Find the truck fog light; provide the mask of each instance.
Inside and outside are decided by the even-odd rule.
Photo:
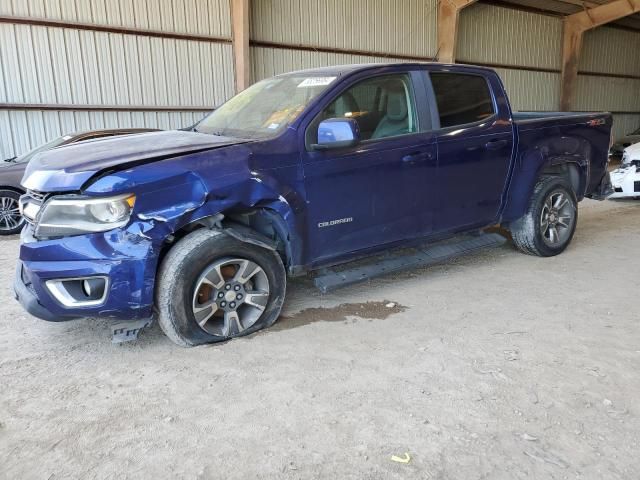
[[[104,290],[105,283],[104,279],[100,278],[92,278],[90,279],[86,279],[82,281],[82,287],[85,294],[88,298],[92,299],[96,299],[102,297]]]
[[[83,278],[76,278],[56,280],[49,280],[46,284],[49,290],[52,294],[60,303],[66,307],[84,307],[100,305],[105,302],[108,288],[108,281],[107,277],[85,277]]]

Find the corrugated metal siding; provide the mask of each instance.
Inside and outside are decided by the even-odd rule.
[[[457,50],[457,61],[463,63],[495,64],[544,69],[561,69],[561,52],[562,22],[559,18],[484,4],[475,4],[461,11],[459,27],[459,36]],[[514,110],[555,110],[559,109],[560,87],[560,73],[497,68],[507,90]]]
[[[0,87],[0,101],[12,103],[58,103],[175,106],[181,105],[208,106],[217,105],[233,94],[233,65],[231,45],[227,44],[156,38],[142,36],[23,25],[0,24],[0,57],[4,74],[4,88]]]
[[[579,75],[577,84],[576,99],[574,109],[579,110],[600,110],[619,111],[640,112],[640,80],[632,79],[583,75]]]
[[[579,75],[577,87],[575,108],[581,110],[603,110],[636,112],[629,114],[620,114],[614,115],[614,136],[618,138],[640,127],[640,79],[633,79],[606,77],[587,75]],[[584,43],[579,67],[581,71],[640,76],[640,33],[604,27],[585,32]]]
[[[279,74],[302,69],[345,64],[373,63],[396,62],[401,60],[390,57],[380,57],[357,55],[307,51],[287,49],[258,47],[251,47],[252,69],[252,82],[258,81]]]
[[[520,111],[552,111],[558,109],[560,97],[560,74],[556,73],[529,71],[497,68],[496,71],[500,76],[504,84],[513,110]]]
[[[252,2],[251,39],[266,41],[390,53],[399,53],[431,57],[435,55],[437,48],[437,0],[404,0],[400,1],[378,0],[323,0],[260,0]]]
[[[231,38],[230,0],[12,0],[0,0],[0,14],[36,18],[42,18],[65,21],[134,28],[157,30],[167,32],[205,35]]]
[[[604,27],[585,32],[583,48],[580,60],[579,70],[593,72],[610,73],[640,76],[640,33]]]
[[[457,50],[457,60],[461,62],[474,62],[533,67],[559,70],[561,66],[561,53],[562,23],[559,18],[484,4],[475,4],[466,8],[461,12],[459,24],[459,36]]]
[[[141,35],[99,32],[87,30],[2,23],[0,27],[0,103],[16,103],[94,105],[122,105],[122,111],[97,112],[0,110],[0,140],[3,157],[20,154],[65,132],[104,127],[127,127],[174,128],[191,124],[204,114],[188,111],[189,107],[214,108],[234,94],[234,71],[231,45],[226,43],[158,38]],[[168,32],[230,37],[229,0],[38,0],[20,1],[0,0],[0,14],[155,30]],[[165,106],[184,107],[185,112],[127,112],[127,106],[142,106],[160,108]]]
[[[613,116],[613,130],[614,138],[619,138],[628,134],[634,131],[640,127],[640,114],[617,114]]]
[[[99,111],[84,111],[80,112],[66,111],[49,111],[5,110],[0,112],[0,159],[26,152],[32,148],[64,134],[76,131],[110,128],[118,128],[141,127],[165,129],[173,129],[191,125],[203,117],[205,113],[200,111],[168,112],[146,112],[114,111],[105,112]]]

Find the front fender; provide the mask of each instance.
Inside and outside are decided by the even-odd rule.
[[[114,178],[104,177],[99,185],[93,186],[93,190],[105,190],[108,184],[117,184],[120,191],[133,191],[137,196],[132,220],[126,229],[127,234],[138,236],[151,241],[157,245],[163,244],[167,239],[187,226],[221,214],[238,213],[253,211],[259,209],[271,217],[274,228],[286,244],[287,254],[291,265],[300,265],[302,256],[302,242],[299,234],[304,220],[302,216],[304,203],[295,191],[282,186],[274,179],[263,173],[254,172],[244,169],[215,179],[215,188],[210,190],[201,176],[193,171],[178,170],[169,175],[165,168],[164,177],[143,183],[133,181],[133,172],[128,172],[125,184]]]

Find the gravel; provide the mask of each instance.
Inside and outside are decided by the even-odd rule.
[[[640,339],[639,274],[640,202],[584,202],[574,242],[562,256],[545,259],[519,254],[510,244],[438,266],[389,276],[322,296],[309,279],[292,281],[281,320],[272,329],[225,344],[186,349],[173,346],[154,325],[135,343],[111,345],[107,321],[83,320],[56,324],[39,321],[24,313],[12,297],[11,284],[19,245],[16,239],[0,239],[0,269],[4,285],[0,291],[0,479],[105,478],[219,478],[462,479],[636,479],[640,468]],[[409,462],[391,461],[392,455]]]

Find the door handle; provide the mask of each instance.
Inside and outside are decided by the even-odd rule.
[[[431,160],[434,156],[429,152],[413,152],[415,153],[408,154],[402,157],[402,161],[406,163],[413,163],[419,161],[427,160]]]
[[[503,147],[507,145],[508,141],[503,139],[501,140],[491,140],[485,144],[485,148],[491,150],[495,150]]]

